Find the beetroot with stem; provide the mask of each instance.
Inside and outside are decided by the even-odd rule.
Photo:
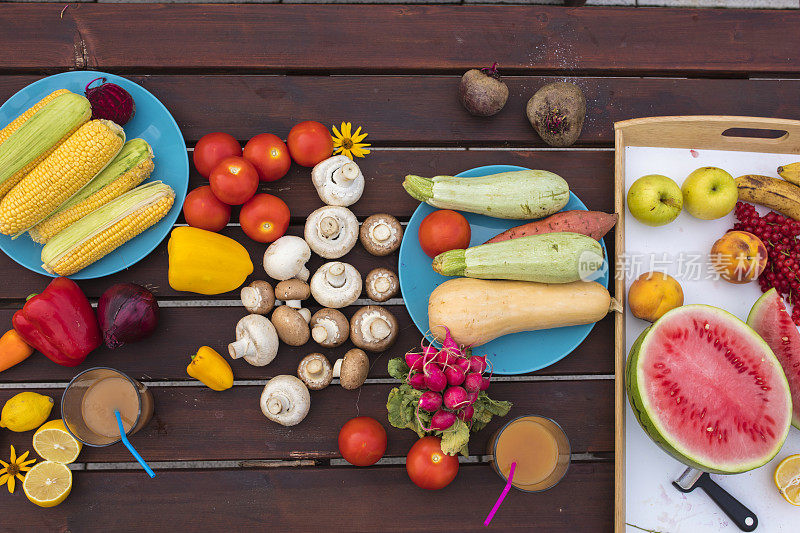
[[[434,412],[438,410],[442,405],[443,401],[442,395],[436,392],[432,391],[425,391],[421,396],[419,400],[419,408],[426,411],[430,412]]]
[[[445,368],[444,372],[447,379],[448,385],[453,386],[461,385],[464,382],[466,375],[461,369],[455,366],[450,366]]]
[[[92,111],[92,119],[105,119],[110,120],[122,126],[129,122],[135,113],[135,103],[131,95],[124,89],[118,85],[113,83],[106,83],[106,77],[98,77],[89,82],[85,88],[85,94],[91,105]],[[95,81],[102,80],[101,84],[95,87],[90,87]]]
[[[451,412],[443,410],[438,410],[433,414],[431,421],[431,430],[445,430],[451,427],[456,421],[456,415]]]
[[[468,399],[467,392],[463,387],[457,386],[453,386],[444,391],[443,396],[444,405],[449,409],[456,410],[460,409],[468,405]]]

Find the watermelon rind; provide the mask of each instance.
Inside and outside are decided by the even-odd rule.
[[[696,457],[682,445],[679,438],[670,434],[668,430],[661,425],[653,413],[645,395],[640,394],[639,380],[643,379],[643,373],[639,365],[640,355],[646,351],[648,338],[662,324],[674,319],[681,314],[700,309],[712,312],[732,328],[737,328],[742,334],[752,336],[756,343],[762,346],[766,357],[775,370],[776,381],[773,386],[782,388],[785,394],[787,408],[791,409],[791,399],[788,383],[779,362],[766,342],[751,328],[737,317],[722,309],[707,305],[694,304],[678,307],[664,314],[659,320],[642,332],[631,347],[626,366],[625,381],[629,402],[633,412],[643,430],[660,448],[679,461],[687,465],[710,473],[731,474],[745,472],[762,466],[771,460],[780,450],[788,434],[791,416],[787,412],[785,427],[775,440],[775,446],[767,453],[751,460],[733,464],[721,464],[705,462],[700,458]]]

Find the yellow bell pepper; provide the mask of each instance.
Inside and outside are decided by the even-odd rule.
[[[192,292],[208,295],[220,294],[234,290],[242,285],[246,279],[253,271],[253,264],[246,249],[231,238],[212,232],[188,226],[173,228],[168,244],[169,264],[168,278],[170,286],[175,290]]]
[[[198,350],[187,367],[187,374],[192,377],[202,382],[210,388],[216,391],[221,391],[226,390],[232,387],[234,378],[232,370],[226,359],[213,349],[207,346],[202,346]]]

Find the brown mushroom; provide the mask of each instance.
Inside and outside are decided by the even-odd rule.
[[[275,302],[275,296],[272,286],[267,281],[259,280],[255,280],[247,286],[242,288],[240,292],[240,298],[242,303],[248,312],[252,314],[266,315],[274,306]]]
[[[295,309],[287,305],[282,305],[274,310],[271,320],[281,341],[291,346],[300,346],[308,342],[310,336],[310,332],[308,324],[302,314]]]
[[[370,306],[361,307],[353,316],[351,320],[350,335],[353,344],[359,348],[374,352],[380,352],[390,347],[396,340],[399,328],[396,318],[382,306]]]
[[[349,339],[349,322],[345,315],[337,309],[325,308],[318,310],[310,319],[311,335],[315,342],[326,348],[338,347]]]
[[[343,388],[350,390],[360,387],[366,379],[369,371],[369,360],[367,354],[361,349],[354,348],[345,353],[344,357],[336,361],[333,368],[333,377],[338,377]]]
[[[298,366],[298,375],[310,390],[319,390],[328,386],[331,382],[333,378],[332,366],[326,357],[320,353],[312,353],[301,360]]]
[[[275,298],[283,302],[290,307],[297,309],[302,308],[302,300],[308,299],[311,294],[309,285],[304,281],[297,279],[289,279],[278,283],[275,287]]]
[[[376,214],[367,218],[362,224],[359,235],[361,243],[370,254],[378,256],[384,256],[393,252],[399,248],[402,238],[403,233],[402,226],[396,218],[388,214]]]
[[[384,302],[397,295],[399,291],[399,281],[397,275],[392,271],[383,267],[374,269],[368,273],[365,283],[366,292],[370,299],[377,302]]]

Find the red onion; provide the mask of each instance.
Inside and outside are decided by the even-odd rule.
[[[111,83],[106,83],[106,78],[95,78],[86,85],[85,92],[86,97],[90,101],[92,110],[92,119],[106,119],[114,122],[121,126],[126,124],[135,114],[135,104],[131,95],[124,89],[118,85]],[[91,88],[90,87],[96,80],[102,80],[101,85]]]
[[[97,311],[100,327],[103,333],[105,343],[111,350],[124,344],[138,341],[150,335],[155,329],[158,323],[159,311],[157,300],[150,291],[138,285],[130,283],[121,283],[113,286],[106,290],[99,299]]]

